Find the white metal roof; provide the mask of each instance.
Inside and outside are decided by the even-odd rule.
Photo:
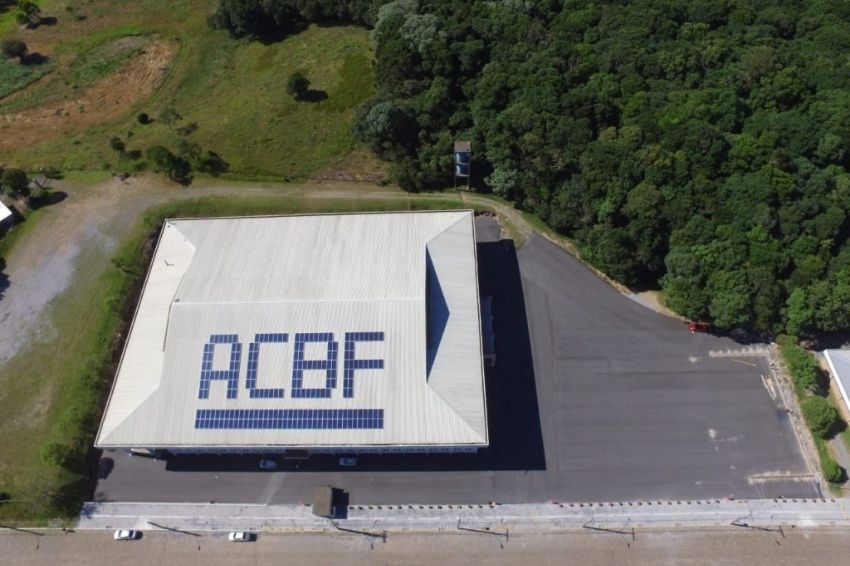
[[[96,442],[98,447],[219,447],[424,446],[487,445],[487,432],[473,216],[469,211],[169,220],[164,224]],[[209,379],[204,397],[201,372],[212,369],[220,379]],[[300,387],[325,391],[301,394],[327,397],[295,397],[299,379]],[[305,368],[296,379],[298,342]],[[335,383],[329,381],[328,367],[336,368]],[[252,394],[248,386],[276,392]],[[236,389],[227,394],[234,377],[238,366]],[[255,383],[248,382],[251,367],[256,367]]]
[[[850,396],[847,395],[850,393],[850,350],[825,350],[824,355],[830,368],[832,375],[835,379],[844,402],[848,410],[850,410]]]
[[[11,210],[0,200],[0,224],[8,218],[12,216]]]

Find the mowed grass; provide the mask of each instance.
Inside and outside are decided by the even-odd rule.
[[[0,466],[0,490],[8,495],[9,501],[0,505],[0,522],[16,521],[20,524],[39,524],[53,518],[71,518],[86,494],[94,468],[87,458],[113,374],[116,355],[121,345],[120,334],[132,312],[134,302],[131,291],[144,276],[147,268],[143,251],[162,219],[169,217],[222,216],[265,214],[439,209],[465,208],[465,204],[455,195],[411,196],[401,193],[395,198],[344,198],[288,196],[234,197],[205,197],[174,202],[149,210],[132,230],[108,262],[101,251],[91,249],[79,258],[78,273],[72,287],[52,304],[49,314],[50,330],[0,369]],[[43,447],[50,444],[66,447],[70,453],[63,467],[43,458]]]
[[[357,107],[373,94],[373,70],[367,30],[355,27],[312,27],[272,45],[233,39],[223,31],[210,29],[206,21],[215,4],[200,0],[160,1],[93,0],[73,3],[87,19],[75,22],[58,4],[49,14],[59,18],[57,25],[28,31],[14,30],[0,36],[19,37],[49,53],[55,72],[0,102],[0,113],[20,111],[83,97],[87,86],[129,64],[137,46],[129,38],[168,42],[180,47],[174,59],[163,69],[164,81],[150,97],[135,103],[121,116],[69,134],[5,151],[4,162],[33,170],[47,165],[69,170],[131,171],[142,167],[141,162],[125,158],[108,147],[109,138],[121,137],[130,149],[143,151],[156,144],[175,150],[181,138],[217,153],[231,166],[229,176],[242,178],[303,179],[318,172],[341,166],[380,172],[382,165],[356,142],[350,128]],[[306,73],[314,88],[328,97],[317,102],[294,101],[286,92],[287,77],[297,69]],[[183,118],[171,127],[155,119],[165,108],[174,108]],[[144,110],[156,121],[143,127],[135,116]],[[185,137],[176,131],[178,127],[196,123],[197,129]],[[7,127],[2,135],[14,135]]]

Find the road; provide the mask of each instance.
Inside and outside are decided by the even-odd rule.
[[[34,534],[24,532],[0,533],[0,551],[5,563],[19,566],[36,565],[91,566],[120,564],[126,566],[217,564],[240,565],[275,564],[345,564],[349,565],[412,564],[468,564],[514,565],[520,563],[540,565],[643,565],[674,564],[773,566],[817,562],[818,566],[845,565],[850,551],[850,534],[845,530],[788,530],[782,533],[722,529],[718,530],[662,532],[637,532],[633,539],[631,534],[590,533],[564,533],[544,535],[519,534],[508,537],[481,533],[393,534],[383,541],[354,534],[313,535],[285,534],[261,534],[255,543],[227,543],[225,534],[196,536],[164,533],[146,534],[142,540],[131,542],[113,542],[110,532],[89,532]]]

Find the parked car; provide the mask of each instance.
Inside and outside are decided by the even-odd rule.
[[[708,332],[712,326],[708,323],[704,322],[692,322],[688,324],[688,328],[692,333],[701,332]]]
[[[339,466],[348,467],[353,467],[357,465],[357,457],[341,457],[339,460]]]
[[[132,540],[136,540],[140,538],[141,532],[134,530],[126,530],[120,529],[115,531],[113,538],[118,541]]]
[[[235,532],[230,532],[228,536],[228,540],[232,542],[250,542],[254,540],[254,534],[249,532],[243,531],[239,531]]]
[[[277,463],[273,460],[266,459],[262,459],[259,464],[260,469],[267,470],[274,470],[278,467]]]

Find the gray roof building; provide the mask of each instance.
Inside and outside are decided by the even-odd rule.
[[[487,445],[488,437],[473,215],[471,211],[455,211],[167,220],[163,226],[96,441],[98,447],[138,447],[192,450],[268,450],[292,448],[392,449],[473,448]]]

